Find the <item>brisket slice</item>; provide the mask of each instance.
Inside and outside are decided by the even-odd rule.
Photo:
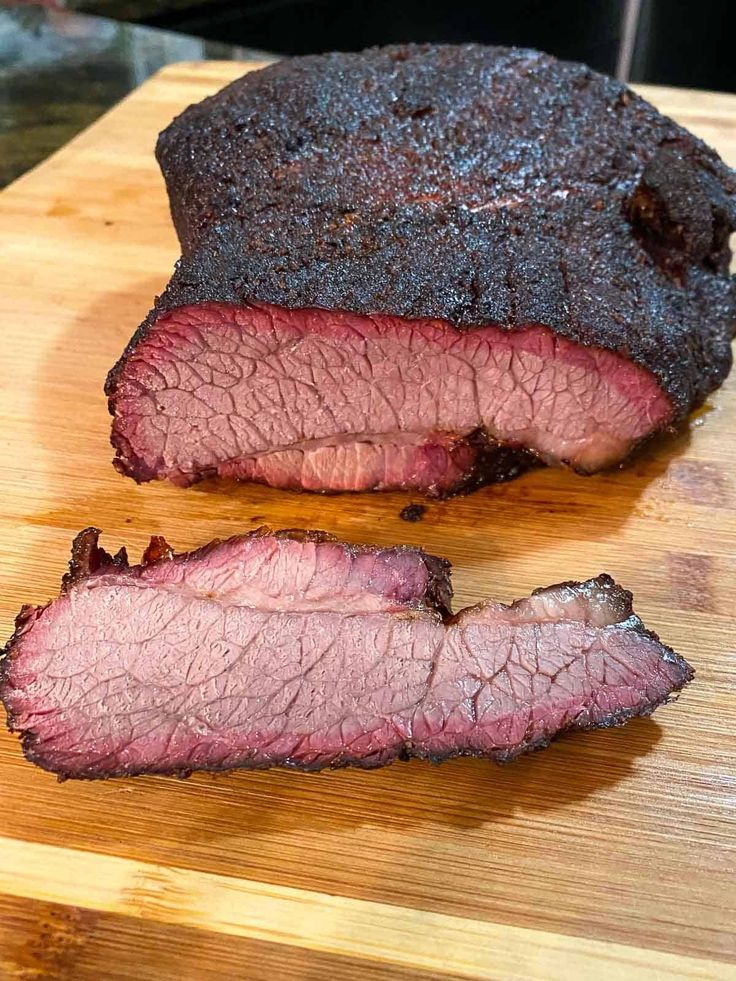
[[[183,252],[173,278],[107,380],[118,469],[139,481],[166,478],[184,485],[212,474],[318,491],[405,487],[440,495],[519,473],[535,458],[589,472],[621,462],[641,440],[684,419],[729,373],[736,298],[727,237],[736,224],[736,179],[715,152],[614,80],[536,52],[470,45],[398,47],[291,59],[249,74],[178,117],[159,138],[158,151]]]
[[[112,558],[99,547],[95,528],[79,535],[61,596],[43,608],[24,607],[4,658],[0,691],[12,729],[20,733],[27,758],[60,776],[84,778],[284,765],[310,770],[352,764],[368,768],[411,757],[440,760],[461,754],[505,760],[546,744],[563,730],[611,726],[653,711],[691,679],[692,668],[644,626],[632,610],[631,595],[604,575],[584,583],[566,583],[541,590],[509,606],[488,601],[450,616],[448,563],[412,548],[360,549],[319,534],[256,532],[175,557],[162,538],[153,540],[141,565],[129,567],[123,552]]]

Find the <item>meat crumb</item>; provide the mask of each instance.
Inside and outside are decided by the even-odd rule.
[[[400,512],[399,516],[402,520],[410,522],[416,522],[421,520],[427,510],[427,506],[420,504],[413,503],[404,507]]]

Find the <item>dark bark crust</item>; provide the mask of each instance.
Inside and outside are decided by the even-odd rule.
[[[463,329],[494,323],[510,328],[537,322],[576,342],[617,351],[652,372],[672,401],[676,422],[724,380],[731,366],[730,342],[736,318],[736,287],[728,272],[728,236],[736,225],[736,177],[715,152],[621,85],[586,68],[527,50],[465,46],[408,46],[290,59],[244,77],[204,102],[189,108],[162,133],[157,149],[184,254],[167,289],[126,350],[127,355],[161,312],[200,301],[253,302],[443,319]],[[125,355],[109,375],[107,391],[113,398]]]

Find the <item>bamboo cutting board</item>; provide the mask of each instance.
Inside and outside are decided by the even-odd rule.
[[[416,762],[370,773],[341,771],[317,776],[280,772],[61,784],[24,762],[14,737],[0,736],[0,974],[11,980],[280,979],[605,978],[736,978],[736,582],[736,377],[710,399],[687,434],[653,445],[625,471],[584,479],[550,469],[446,503],[431,503],[423,522],[407,525],[397,515],[410,498],[397,494],[321,498],[249,486],[137,487],[112,471],[103,383],[106,372],[166,281],[178,251],[152,149],[156,134],[180,110],[234,78],[244,66],[208,63],[167,68],[43,165],[0,194],[0,307],[2,319],[0,406],[0,629],[7,636],[21,602],[40,603],[56,594],[72,536],[87,523],[101,526],[108,549],[126,543],[136,556],[151,533],[164,533],[180,550],[261,525],[319,527],[356,542],[414,542],[453,560],[458,606],[490,596],[507,601],[541,584],[608,571],[634,591],[640,615],[696,666],[698,678],[677,704],[619,730],[572,737],[506,768],[468,759],[434,767]],[[736,96],[650,88],[648,97],[736,161]]]

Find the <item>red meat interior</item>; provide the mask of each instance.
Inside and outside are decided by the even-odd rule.
[[[30,757],[53,771],[79,776],[203,767],[260,766],[286,762],[311,768],[347,759],[386,763],[409,746],[417,756],[460,753],[509,754],[545,741],[562,729],[609,723],[649,711],[690,677],[688,666],[642,630],[625,593],[606,579],[555,587],[508,607],[490,602],[464,611],[447,626],[436,613],[414,604],[427,583],[423,558],[394,551],[353,557],[341,547],[246,539],[229,542],[203,555],[119,573],[104,573],[79,583],[45,610],[34,612],[15,644],[5,674],[3,697],[16,729],[32,734]]]
[[[577,345],[536,324],[510,332],[494,325],[461,332],[446,322],[318,310],[209,303],[179,308],[160,317],[129,356],[113,395],[113,440],[119,452],[121,469],[140,479],[167,478],[183,485],[208,474],[257,480],[271,485],[321,490],[358,490],[401,486],[440,491],[450,488],[472,469],[478,452],[466,438],[479,430],[498,442],[532,450],[547,463],[565,463],[584,473],[620,462],[637,442],[668,423],[673,409],[652,374],[612,352]]]

